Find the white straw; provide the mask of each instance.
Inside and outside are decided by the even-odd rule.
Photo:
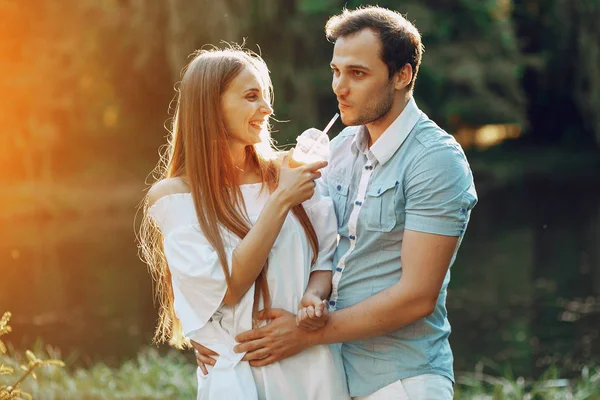
[[[336,113],[324,129],[323,132],[323,134],[327,134],[328,131],[332,126],[335,122],[339,116],[339,113]]]

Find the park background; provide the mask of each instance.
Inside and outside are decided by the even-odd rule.
[[[241,43],[261,54],[271,69],[275,92],[275,140],[281,145],[290,144],[305,127],[323,127],[337,110],[329,65],[333,45],[324,38],[323,27],[329,16],[368,2],[333,0],[87,0],[0,1],[0,312],[11,311],[13,332],[3,338],[17,353],[32,347],[67,361],[67,368],[45,372],[27,388],[43,398],[78,398],[74,391],[91,398],[177,398],[193,392],[193,363],[190,353],[180,357],[161,346],[158,351],[148,350],[156,317],[149,275],[137,255],[134,218],[161,145],[165,143],[175,85],[191,51],[224,40]],[[400,11],[421,30],[425,51],[414,94],[420,108],[464,145],[474,174],[479,200],[452,272],[448,304],[456,371],[465,393],[479,385],[480,394],[537,390],[527,382],[551,382],[554,386],[600,385],[596,368],[600,358],[600,6],[598,0],[381,0],[376,4]],[[343,128],[339,121],[330,132],[332,138]]]

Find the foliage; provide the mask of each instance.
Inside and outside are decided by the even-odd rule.
[[[484,124],[511,123],[526,125],[525,114],[525,95],[520,86],[521,72],[524,61],[520,55],[512,24],[508,13],[500,7],[501,2],[494,0],[466,0],[447,2],[429,0],[425,1],[406,1],[399,5],[394,1],[383,1],[378,4],[401,12],[416,25],[422,34],[425,51],[416,86],[415,93],[420,105],[427,114],[451,132],[462,126],[479,126]],[[348,6],[355,6],[361,2],[354,1]]]
[[[38,381],[28,381],[23,387],[35,397],[47,400],[74,400],[83,398],[91,400],[130,400],[179,399],[194,398],[196,393],[196,368],[192,361],[186,359],[182,353],[172,350],[165,354],[161,354],[155,349],[145,349],[140,352],[137,359],[124,362],[119,368],[111,368],[99,362],[88,369],[75,369],[45,370],[38,372]],[[584,367],[580,378],[572,380],[561,379],[556,368],[550,368],[538,381],[527,381],[522,378],[513,376],[509,369],[503,373],[497,368],[480,362],[473,373],[458,373],[455,389],[455,399],[544,399],[548,398],[584,400],[600,398],[600,371],[594,368]],[[484,367],[493,369],[494,374],[484,373]],[[56,352],[49,350],[50,355]]]
[[[484,373],[485,363],[481,362],[476,367],[475,372],[462,374],[458,377],[455,389],[455,399],[500,400],[528,400],[543,399],[566,400],[591,400],[600,398],[600,370],[584,366],[580,378],[575,380],[560,379],[557,368],[550,368],[536,381],[527,381],[522,377],[515,378],[509,369],[501,376],[492,376]]]
[[[529,102],[527,117],[531,125],[531,136],[535,143],[557,143],[577,147],[593,146],[597,149],[600,145],[600,115],[597,111],[600,107],[600,26],[597,22],[600,18],[600,3],[596,0],[532,0],[525,2],[516,2],[513,17],[523,56],[536,62],[529,62],[524,73],[523,88],[528,94]]]
[[[0,353],[3,357],[0,360],[0,376],[4,376],[0,384],[0,400],[17,400],[25,398],[32,399],[31,394],[27,391],[22,389],[25,384],[25,380],[31,376],[35,381],[37,378],[36,371],[39,367],[50,366],[55,366],[64,367],[64,362],[54,359],[41,359],[30,350],[25,351],[27,360],[24,363],[13,356],[6,358],[7,348],[5,344],[0,339]],[[12,315],[6,311],[0,321],[0,336],[10,333],[12,329],[8,323]],[[12,384],[1,383],[6,380],[6,375],[12,378]],[[14,376],[19,368],[23,372],[20,377],[16,378]]]
[[[196,369],[193,363],[185,359],[182,354],[173,350],[167,354],[162,355],[155,349],[147,349],[141,351],[135,360],[126,361],[118,368],[112,368],[102,363],[97,363],[88,369],[78,368],[71,370],[40,371],[37,381],[29,381],[23,387],[31,393],[33,397],[48,400],[78,400],[84,398],[90,400],[169,400],[195,398],[196,390]]]
[[[290,122],[277,124],[276,141],[289,144],[306,126],[322,126],[337,109],[328,66],[333,46],[324,39],[323,27],[328,17],[344,8],[374,3],[400,11],[420,29],[426,49],[415,92],[421,108],[449,132],[462,127],[499,123],[516,123],[529,128],[533,137],[576,144],[600,143],[600,117],[596,111],[600,105],[600,60],[599,4],[594,0],[533,0],[525,3],[508,0],[408,0],[401,3],[391,0],[374,2],[331,0],[231,0],[220,2],[181,0],[159,2],[40,0],[34,8],[23,6],[21,2],[0,1],[0,35],[7,40],[0,41],[0,90],[5,101],[0,109],[0,168],[12,171],[0,179],[17,181],[25,179],[50,184],[59,179],[93,171],[96,180],[114,165],[121,165],[118,174],[136,176],[150,169],[165,134],[163,123],[168,120],[168,105],[174,94],[172,89],[189,54],[197,48],[225,40],[241,42],[262,53],[271,68],[276,96],[276,119]],[[331,134],[341,130],[338,123]]]

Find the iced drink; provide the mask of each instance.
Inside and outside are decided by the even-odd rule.
[[[323,131],[315,128],[310,128],[304,131],[301,135],[297,137],[297,143],[289,162],[290,167],[294,168],[299,166],[318,161],[327,161],[329,158],[329,139],[327,135],[327,132],[340,114],[336,114]]]
[[[325,161],[329,159],[329,139],[327,135],[315,128],[311,128],[304,131],[297,139],[297,144],[293,151],[292,157],[289,162],[289,165],[293,168],[306,164],[318,161]]]

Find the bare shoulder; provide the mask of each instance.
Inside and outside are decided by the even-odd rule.
[[[149,190],[147,194],[148,206],[151,206],[157,202],[161,198],[169,195],[183,193],[189,193],[190,189],[183,179],[176,177],[174,178],[167,178],[159,181],[154,184]]]

